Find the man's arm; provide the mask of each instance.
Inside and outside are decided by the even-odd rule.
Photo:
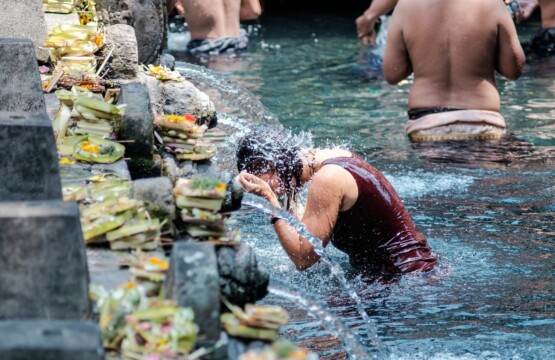
[[[498,35],[497,58],[496,70],[502,75],[509,79],[514,80],[521,76],[525,61],[525,56],[519,40],[515,26],[510,16],[502,3],[497,5],[497,11],[499,20],[498,29]]]
[[[389,27],[383,62],[383,70],[386,81],[391,84],[396,84],[398,83],[407,77],[413,72],[411,60],[406,45],[403,35],[402,24],[406,19],[405,18],[404,10],[398,5],[393,13]]]
[[[363,44],[368,45],[375,45],[376,35],[374,28],[380,16],[385,14],[392,10],[396,5],[398,0],[373,0],[369,8],[360,16],[356,19],[357,33]]]
[[[240,16],[240,20],[255,20],[259,18],[262,12],[261,6],[259,0],[241,0]]]

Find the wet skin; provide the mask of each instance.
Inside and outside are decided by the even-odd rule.
[[[414,82],[409,94],[409,108],[422,108],[439,106],[454,108],[499,111],[500,101],[494,77],[495,71],[510,79],[517,79],[521,74],[525,59],[513,22],[503,1],[468,0],[462,1],[427,0],[400,0],[395,9],[390,23],[383,65],[385,79],[393,85],[414,73]]]

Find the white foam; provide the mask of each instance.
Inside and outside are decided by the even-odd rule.
[[[473,184],[474,178],[470,176],[457,174],[440,174],[418,171],[412,171],[399,175],[384,174],[402,199],[411,198],[416,198],[427,195],[446,195],[463,192],[467,191],[469,187]]]

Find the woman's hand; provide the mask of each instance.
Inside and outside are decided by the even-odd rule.
[[[238,175],[238,179],[241,184],[246,191],[253,194],[264,198],[270,202],[276,207],[280,207],[279,201],[274,193],[268,183],[256,176],[245,171],[243,171]]]

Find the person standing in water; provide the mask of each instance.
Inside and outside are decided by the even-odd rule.
[[[308,230],[322,241],[323,247],[331,243],[338,249],[348,254],[352,265],[356,268],[375,274],[394,274],[429,271],[437,264],[437,256],[433,254],[425,238],[416,228],[401,200],[391,185],[377,169],[352,152],[339,149],[303,149],[290,140],[279,139],[271,134],[262,133],[247,136],[240,140],[237,152],[238,179],[245,190],[265,199],[277,208],[281,208],[279,197],[287,198],[287,211],[299,192],[310,181],[306,208],[301,220]],[[282,218],[273,216],[271,221],[283,248],[299,270],[307,269],[319,261],[319,257],[312,245]]]
[[[399,0],[395,9],[390,23],[383,65],[385,79],[392,84],[397,84],[414,72],[414,81],[409,94],[409,121],[404,129],[413,141],[440,140],[485,139],[498,139],[504,135],[506,126],[504,119],[500,114],[500,98],[494,77],[495,71],[513,81],[521,75],[525,60],[524,53],[519,41],[514,24],[504,2],[497,0],[472,0],[456,1],[434,0]]]
[[[170,11],[173,6],[185,17],[191,36],[191,40],[188,44],[186,50],[194,55],[208,55],[231,54],[245,50],[249,41],[245,31],[240,28],[240,20],[253,20],[259,17],[262,11],[259,0],[171,0],[169,7]]]
[[[539,6],[541,12],[542,28],[534,33],[531,40],[531,48],[534,53],[540,56],[550,56],[555,54],[555,0],[538,0],[540,1],[531,0],[535,7]]]

